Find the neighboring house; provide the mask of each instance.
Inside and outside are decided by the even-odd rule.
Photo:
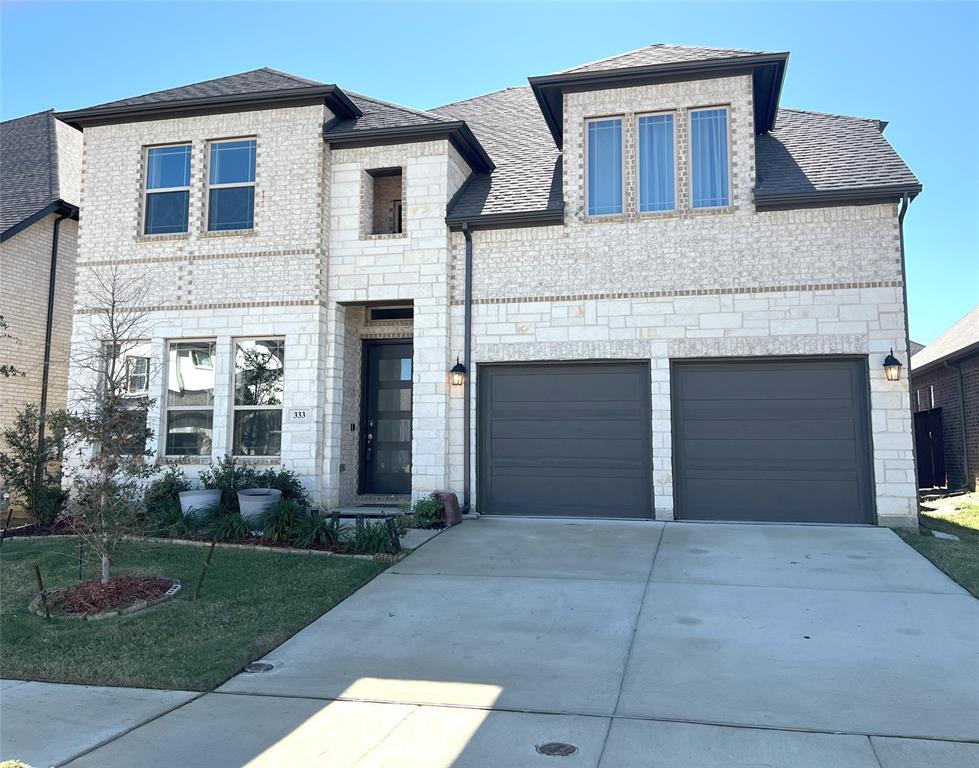
[[[925,348],[926,345],[910,340],[909,343],[909,350],[912,357]]]
[[[887,381],[881,363],[890,350],[908,363],[900,221],[921,185],[884,138],[880,120],[783,109],[778,104],[788,54],[656,45],[423,113],[278,71],[262,69],[59,115],[85,135],[85,178],[80,261],[87,267],[118,265],[150,286],[147,362],[153,371],[152,451],[195,472],[228,452],[260,464],[284,464],[300,473],[317,503],[328,506],[417,498],[438,489],[456,490],[470,509],[489,514],[914,524],[916,500],[908,381]],[[81,287],[74,340],[84,343],[91,314]]]
[[[27,403],[41,405],[44,377],[46,339],[49,343],[49,369],[46,410],[65,408],[74,293],[78,210],[80,193],[82,133],[55,118],[52,110],[0,123],[0,314],[5,318],[11,338],[0,338],[0,362],[13,365],[26,375],[0,379],[0,430],[12,424],[17,411]]]
[[[911,360],[911,382],[913,406],[915,410],[915,433],[918,461],[919,486],[924,487],[946,487],[952,490],[967,488],[975,491],[979,474],[979,307],[976,307],[930,344],[914,354]]]

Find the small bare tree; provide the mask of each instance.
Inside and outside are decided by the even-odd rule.
[[[145,310],[145,277],[125,274],[117,265],[90,274],[87,314],[90,318],[88,337],[72,354],[73,378],[72,386],[73,398],[68,411],[59,417],[59,425],[76,453],[69,468],[72,490],[68,519],[73,529],[100,559],[102,584],[109,581],[112,558],[120,542],[127,536],[139,530],[141,490],[146,478],[157,471],[145,446],[153,433],[147,426],[146,413],[153,403],[145,392],[133,394],[130,382],[132,372],[130,354],[147,337],[148,329]]]

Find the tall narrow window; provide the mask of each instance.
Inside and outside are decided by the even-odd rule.
[[[639,208],[640,212],[661,211],[669,211],[675,208],[674,131],[674,120],[672,114],[641,116],[638,123],[639,193]]]
[[[254,225],[254,199],[255,187],[256,143],[253,139],[214,142],[210,143],[208,174],[208,231],[218,231],[252,229]]]
[[[589,216],[595,216],[621,214],[623,210],[622,143],[622,120],[618,118],[591,120],[587,123],[587,210]]]
[[[281,449],[282,413],[284,381],[285,343],[282,339],[239,340],[236,345],[235,362],[233,451],[234,455],[261,456],[279,456]]]
[[[161,147],[151,147],[146,150],[146,176],[144,188],[144,234],[149,235],[183,233],[188,231],[191,146],[187,144]]]
[[[166,454],[173,456],[207,456],[211,454],[215,378],[214,359],[215,345],[214,341],[195,341],[191,342],[170,342],[168,353],[168,380],[166,400]]]
[[[728,117],[727,109],[723,108],[692,111],[690,116],[691,138],[691,170],[692,208],[723,207],[729,205]]]

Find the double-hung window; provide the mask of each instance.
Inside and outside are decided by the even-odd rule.
[[[166,433],[165,454],[172,456],[209,456],[211,452],[215,377],[215,343],[211,341],[180,342],[169,343],[166,403]]]
[[[256,154],[256,141],[252,139],[213,141],[209,145],[207,216],[207,231],[245,230],[254,228],[254,209]]]
[[[241,456],[279,456],[281,449],[282,413],[284,382],[285,344],[283,339],[250,339],[237,341],[235,351],[233,454]]]
[[[672,114],[642,115],[638,120],[639,212],[671,211],[675,209],[675,147],[674,118]]]
[[[117,401],[120,410],[118,414],[120,436],[125,446],[125,455],[136,456],[144,453],[148,436],[147,419],[149,403],[150,355],[150,341],[125,341],[113,348],[107,344],[103,357],[105,367],[103,374],[106,387],[111,388],[114,394],[119,397]]]
[[[691,111],[690,117],[691,167],[691,204],[693,208],[711,208],[728,206],[730,201],[729,180],[728,123],[728,111],[725,107]]]
[[[143,207],[144,213],[143,234],[150,235],[184,233],[188,231],[190,186],[191,144],[170,145],[146,148],[146,172]]]
[[[589,216],[617,215],[623,213],[623,198],[622,121],[620,117],[607,119],[595,119],[587,121],[587,212]]]

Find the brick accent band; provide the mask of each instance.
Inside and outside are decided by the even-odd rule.
[[[473,298],[473,304],[497,304],[574,301],[656,298],[671,298],[688,296],[757,294],[871,288],[902,287],[902,281],[872,281],[866,282],[807,284],[776,286],[762,286],[652,291],[590,293],[559,295],[491,298]],[[463,305],[465,300],[453,299],[451,305]]]
[[[185,254],[126,259],[114,259],[90,261],[79,260],[76,264],[80,267],[122,266],[179,262],[218,261],[252,258],[286,257],[291,256],[319,256],[319,249],[292,249],[290,250],[279,250],[244,252],[212,254]]]
[[[172,311],[179,311],[184,312],[193,311],[223,309],[237,309],[283,307],[314,306],[322,306],[322,302],[315,300],[295,300],[288,301],[222,303],[167,305],[127,307],[126,312],[142,313]],[[87,315],[98,314],[103,310],[88,308],[74,310],[74,315]]]

